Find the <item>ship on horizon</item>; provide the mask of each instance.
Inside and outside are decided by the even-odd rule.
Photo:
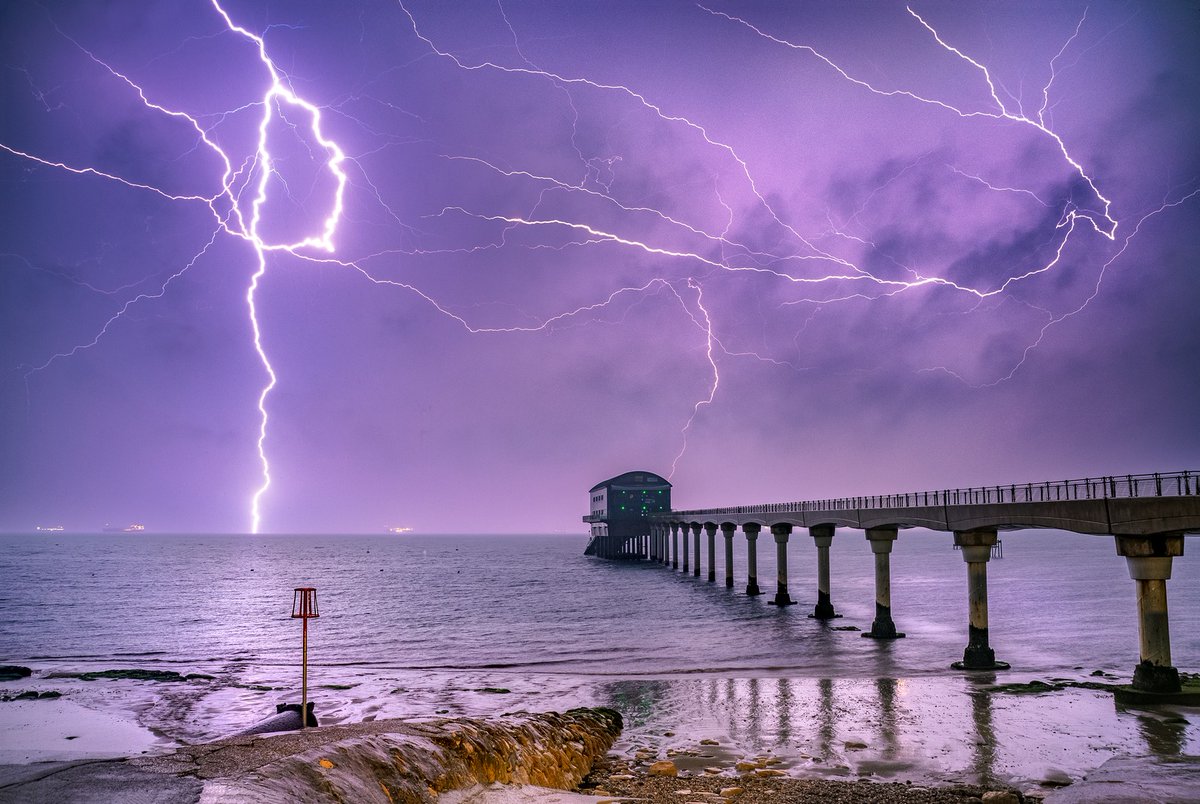
[[[139,533],[145,531],[145,525],[138,523],[132,523],[124,527],[118,526],[114,526],[106,524],[103,528],[101,532],[110,533]]]
[[[63,525],[45,526],[39,525],[34,528],[38,532],[62,532],[66,530]]]
[[[408,533],[413,531],[413,527],[401,526],[394,526],[388,528],[387,533],[398,534]]]

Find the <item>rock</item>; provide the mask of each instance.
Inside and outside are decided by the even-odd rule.
[[[849,750],[860,750],[865,749],[868,747],[866,743],[858,740],[849,740],[844,743],[844,747]]]
[[[718,775],[722,773],[723,769],[719,767],[711,766],[704,768],[704,772],[708,774],[714,775]]]
[[[700,741],[700,745],[719,745],[720,743],[716,740],[706,738],[701,740]]]
[[[200,674],[182,675],[176,671],[152,670],[136,668],[76,673],[51,673],[47,678],[75,678],[86,681],[105,679],[141,680],[169,683],[177,683],[192,680],[200,680],[209,679],[213,677]]]
[[[672,737],[676,736],[675,732],[671,731],[665,731],[663,734],[664,737]]]
[[[1051,768],[1046,771],[1040,784],[1042,787],[1063,787],[1071,785],[1073,781],[1069,775],[1058,769]]]
[[[653,763],[649,766],[647,770],[648,775],[652,776],[669,777],[674,777],[678,775],[678,769],[674,762],[669,760],[664,760]]]
[[[773,777],[786,776],[787,774],[785,771],[776,769],[759,769],[755,771],[755,775],[761,777]]]
[[[636,778],[634,775],[630,774],[620,773],[622,774],[613,774],[609,776],[610,780],[630,780]]]
[[[1020,804],[1020,799],[1016,793],[1009,791],[989,791],[982,794],[982,800],[983,804]]]
[[[0,681],[9,681],[29,677],[32,672],[30,668],[16,665],[0,665]]]
[[[753,772],[761,766],[757,762],[751,761],[738,761],[735,765],[735,770],[740,773],[744,773]]]
[[[727,798],[733,798],[744,793],[744,788],[735,786],[733,787],[722,788],[719,792],[720,796]]]

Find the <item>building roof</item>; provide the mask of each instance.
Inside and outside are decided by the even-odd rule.
[[[673,485],[660,475],[646,471],[630,471],[606,480],[593,486],[589,491],[594,492],[602,488],[609,487],[616,485],[623,486],[628,486],[632,485],[652,487],[664,486],[669,488]]]

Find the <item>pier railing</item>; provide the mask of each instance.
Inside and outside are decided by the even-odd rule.
[[[1047,502],[1077,500],[1200,495],[1200,472],[1193,471],[1113,476],[1033,483],[936,490],[883,495],[835,498],[744,506],[676,511],[667,516],[676,515],[794,513],[825,511],[932,507],[936,506]]]

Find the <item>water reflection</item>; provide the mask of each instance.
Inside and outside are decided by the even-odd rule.
[[[993,693],[979,689],[978,686],[990,686],[996,683],[996,673],[977,673],[972,679],[978,687],[970,692],[972,721],[974,726],[975,748],[973,755],[973,769],[979,783],[985,785],[993,783],[996,759],[996,736],[993,726]]]
[[[818,735],[819,757],[829,757],[834,739],[835,723],[835,714],[833,700],[833,681],[827,678],[817,680],[819,701],[818,706]]]
[[[1116,711],[1136,716],[1139,734],[1145,742],[1148,753],[1160,756],[1178,756],[1184,754],[1188,738],[1187,728],[1189,724],[1188,720],[1172,712],[1160,712],[1135,709],[1116,704]]]
[[[897,679],[879,678],[875,682],[879,703],[880,723],[879,735],[883,746],[882,755],[884,759],[894,760],[899,753],[899,743],[897,727],[896,708]]]

